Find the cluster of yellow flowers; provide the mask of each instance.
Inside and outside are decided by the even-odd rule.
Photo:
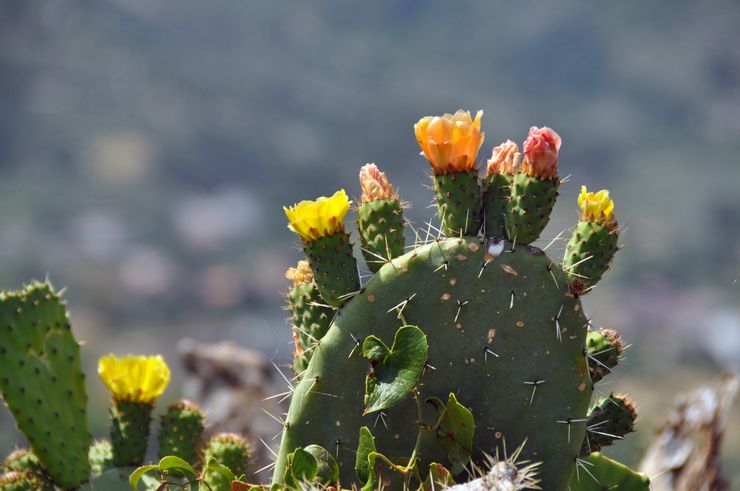
[[[298,262],[296,267],[292,267],[287,270],[285,274],[286,279],[293,281],[295,287],[312,283],[314,280],[313,273],[306,259],[298,261]]]
[[[169,368],[161,355],[151,356],[144,356],[128,355],[119,358],[111,354],[100,358],[98,366],[98,373],[100,378],[113,395],[116,400],[146,404],[151,404],[165,391],[170,379],[170,372]]]
[[[614,204],[613,200],[609,196],[609,190],[601,190],[595,193],[588,191],[586,186],[582,186],[578,201],[582,220],[599,224],[610,229],[617,225],[613,214]]]

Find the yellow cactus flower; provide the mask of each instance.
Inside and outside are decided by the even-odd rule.
[[[298,287],[307,284],[313,283],[314,280],[312,271],[307,260],[299,260],[296,267],[292,267],[287,270],[285,274],[285,278],[291,281],[293,281],[294,287]]]
[[[480,109],[473,120],[469,111],[458,110],[455,114],[445,114],[441,116],[428,116],[421,119],[414,125],[416,137],[423,154],[428,160],[435,175],[465,172],[476,168],[478,151],[484,141],[485,135],[480,129],[483,113]]]
[[[350,207],[350,202],[345,191],[341,189],[331,197],[319,197],[316,201],[305,200],[290,207],[284,207],[285,214],[290,222],[288,226],[291,230],[299,235],[304,242],[312,242],[322,237],[329,236],[344,230],[344,219]]]
[[[384,173],[380,171],[374,163],[367,163],[361,169],[359,175],[359,179],[362,190],[361,202],[365,203],[378,200],[398,200],[398,196]]]
[[[599,224],[611,230],[616,227],[616,221],[613,213],[614,203],[612,199],[610,199],[608,190],[601,190],[595,193],[588,192],[586,186],[582,186],[578,201],[581,214],[581,219],[590,222]]]
[[[98,370],[99,377],[117,400],[147,404],[153,403],[165,391],[170,379],[170,372],[169,368],[161,355],[149,356],[128,355],[120,357],[110,354],[99,359]]]

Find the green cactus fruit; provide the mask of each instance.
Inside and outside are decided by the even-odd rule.
[[[505,221],[511,192],[511,188],[512,176],[505,174],[489,174],[484,180],[483,208],[484,220],[484,235],[487,237],[506,238],[506,225]]]
[[[592,382],[597,383],[610,373],[618,364],[621,356],[624,350],[622,343],[621,336],[615,330],[602,328],[597,331],[589,331],[587,335],[587,340],[586,345],[589,368]]]
[[[518,173],[512,177],[510,199],[507,210],[505,220],[507,239],[518,244],[529,244],[537,240],[548,223],[558,195],[559,179],[541,179],[522,173]]]
[[[321,237],[313,241],[304,243],[304,251],[308,259],[319,291],[325,303],[335,307],[341,306],[351,295],[359,290],[360,286],[356,260],[353,255],[349,234],[340,231],[330,235]]]
[[[0,293],[0,385],[3,397],[12,412],[21,431],[26,435],[35,455],[39,458],[50,477],[61,487],[74,488],[88,478],[90,469],[87,456],[90,440],[87,417],[87,396],[84,377],[80,364],[79,345],[72,334],[65,306],[49,283],[33,282],[22,290]]]
[[[575,227],[572,236],[567,244],[563,262],[563,269],[567,272],[573,294],[584,294],[597,283],[608,269],[615,254],[618,249],[618,229],[587,221],[581,219]]]
[[[119,400],[114,398],[111,408],[111,418],[110,439],[112,444],[114,465],[118,467],[141,465],[145,459],[150,429],[153,404]]]
[[[159,447],[159,459],[171,455],[179,457],[189,463],[193,464],[198,460],[201,441],[204,429],[204,415],[199,406],[187,400],[182,400],[169,405],[165,413],[161,415],[158,437]]]
[[[443,239],[426,244],[382,267],[361,292],[341,308],[293,394],[273,481],[280,483],[285,473],[287,456],[297,448],[315,444],[331,449],[339,464],[341,483],[353,483],[359,431],[362,426],[388,425],[375,435],[375,446],[393,462],[409,458],[416,446],[420,469],[428,469],[431,462],[445,462],[449,459],[442,442],[452,437],[424,431],[417,445],[419,414],[418,401],[403,392],[416,383],[423,397],[447,400],[450,392],[475,415],[474,460],[503,449],[504,438],[510,448],[527,441],[522,456],[542,462],[541,475],[549,489],[566,489],[586,428],[582,421],[588,409],[591,387],[584,349],[588,323],[578,299],[569,294],[564,275],[540,249],[520,247],[504,254],[498,242],[489,249],[475,237]],[[389,348],[401,326],[411,322],[428,337],[428,363],[419,374],[410,368],[418,362],[415,355],[390,359],[397,346]],[[389,360],[384,370],[372,369],[385,385],[374,385],[398,403],[378,411],[366,407],[365,381],[373,363]],[[383,341],[386,350],[359,349],[356,341],[373,338]],[[431,427],[439,416],[435,413],[424,422]],[[423,403],[423,414],[435,408]]]
[[[23,479],[19,481],[28,480],[40,486],[38,489],[49,490],[53,491],[53,486],[46,476],[43,468],[37,457],[33,453],[27,449],[18,449],[9,454],[3,463],[2,467],[2,471],[6,473],[15,471],[23,475]]]
[[[646,475],[633,471],[627,467],[598,453],[594,453],[589,456],[579,460],[578,470],[573,476],[569,487],[569,491],[601,491],[608,490],[631,491],[650,491],[650,480]]]
[[[291,320],[293,327],[293,336],[295,343],[295,347],[293,368],[296,375],[302,373],[310,360],[313,353],[313,349],[318,342],[325,334],[334,315],[334,310],[325,304],[313,279],[313,275],[307,261],[298,261],[297,267],[288,269],[285,277],[293,281],[293,287],[287,291],[287,308],[291,314]]]
[[[54,487],[47,481],[43,478],[32,472],[28,471],[11,471],[0,475],[0,491],[54,491]]]
[[[589,413],[587,423],[587,429],[580,453],[585,456],[599,451],[605,446],[612,445],[615,441],[622,440],[625,435],[635,431],[635,422],[637,418],[637,410],[630,398],[622,394],[612,394],[607,397],[599,400]]]
[[[390,260],[403,254],[405,245],[403,208],[399,200],[377,200],[363,203],[357,208],[358,225],[362,246],[362,251],[369,269],[374,273],[384,264]]]
[[[95,442],[91,445],[88,456],[91,468],[91,475],[96,476],[100,475],[104,472],[114,467],[113,462],[113,449],[110,441],[103,439]]]
[[[473,169],[466,172],[460,172],[436,175],[433,176],[434,186],[439,218],[442,224],[442,230],[448,237],[471,236],[477,235],[481,225],[481,192],[477,169]]]
[[[236,478],[246,474],[250,456],[250,447],[248,443],[242,436],[232,433],[220,433],[212,437],[207,443],[204,453],[204,462],[208,462],[213,458],[220,464],[230,469]],[[212,487],[214,491],[219,491],[223,490],[227,491],[231,489],[231,483],[227,481],[223,475],[216,472],[206,472],[205,479],[208,484]]]

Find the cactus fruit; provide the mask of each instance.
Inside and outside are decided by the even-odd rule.
[[[293,365],[293,369],[296,374],[303,372],[311,358],[315,344],[325,334],[334,315],[332,308],[324,304],[307,260],[300,260],[295,268],[290,268],[286,273],[286,278],[293,281],[293,287],[287,292],[286,297],[288,303],[287,308],[291,314],[291,320],[293,328],[293,336],[295,344],[295,353]]]
[[[0,475],[0,491],[53,491],[54,488],[46,481],[44,479],[33,473],[28,471],[11,471]]]
[[[564,270],[568,273],[571,289],[577,296],[595,285],[609,267],[613,257],[617,250],[618,226],[613,214],[614,202],[610,199],[608,190],[602,190],[596,193],[590,193],[583,185],[578,201],[581,212],[581,219],[576,226],[573,234],[567,245],[563,261]]]
[[[489,237],[506,238],[506,226],[505,222],[511,189],[512,179],[518,170],[521,156],[518,145],[511,140],[507,141],[493,149],[491,158],[487,163],[486,175],[484,179],[483,209],[484,217],[484,235]]]
[[[204,414],[198,405],[186,400],[182,400],[169,405],[165,413],[161,415],[158,435],[159,449],[159,459],[171,455],[179,457],[189,463],[194,464],[198,459],[204,428]]]
[[[42,466],[39,460],[32,452],[27,449],[18,449],[9,454],[3,463],[2,468],[2,473],[16,473],[7,478],[9,482],[7,486],[0,486],[0,490],[20,488],[33,484],[35,487],[30,489],[46,490],[53,491],[53,486],[45,474]],[[1,477],[0,482],[3,482]]]
[[[232,433],[221,433],[213,436],[207,443],[204,452],[204,462],[208,462],[213,458],[220,464],[229,468],[236,478],[246,473],[250,455],[250,448],[248,443],[242,436]],[[227,481],[222,474],[215,472],[206,472],[205,476],[205,480],[211,488],[215,491],[227,490],[231,489],[231,482]]]
[[[597,331],[589,331],[587,335],[587,341],[586,346],[589,363],[589,370],[592,382],[595,383],[599,381],[609,374],[613,368],[617,366],[624,349],[622,343],[619,333],[611,329],[606,329],[602,328]]]
[[[398,196],[384,173],[379,170],[375,164],[367,164],[361,168],[359,179],[362,190],[361,203],[357,209],[358,227],[362,245],[362,251],[367,265],[371,272],[375,273],[387,261],[403,254],[405,243],[403,231],[404,223],[403,208]]]
[[[612,445],[615,441],[620,440],[627,434],[635,431],[635,422],[637,418],[637,410],[630,398],[625,395],[612,393],[607,397],[598,401],[591,410],[588,415],[586,435],[581,450],[581,455],[586,456],[599,451],[605,446]]]
[[[109,440],[98,440],[91,445],[88,456],[91,468],[91,476],[97,476],[114,467],[113,460],[113,449]]]
[[[144,460],[147,448],[153,403],[164,391],[169,382],[170,372],[168,367],[161,356],[127,356],[120,358],[109,354],[99,361],[98,372],[101,379],[112,393],[111,416],[111,432],[110,436],[113,449],[113,461],[116,466],[139,466]]]
[[[414,126],[417,141],[421,148],[423,156],[428,160],[431,167],[439,218],[444,232],[449,236],[476,235],[481,224],[481,193],[476,166],[477,153],[485,138],[485,134],[480,129],[484,111],[478,111],[474,120],[468,111],[459,110],[454,114],[445,114],[440,117],[427,116],[418,121]]]
[[[352,252],[349,236],[344,230],[344,218],[350,207],[350,203],[344,190],[339,190],[331,198],[322,197],[314,201],[304,201],[284,210],[290,222],[289,227],[301,237],[304,250],[309,261],[317,287],[325,303],[338,308],[355,292],[359,289],[359,275],[357,271],[357,264]]]
[[[475,160],[482,138],[479,113],[474,122],[468,113],[460,111],[453,116],[423,118],[415,127],[417,139],[433,169],[438,209],[446,237],[420,239],[408,253],[388,260],[340,306],[321,296],[337,310],[325,335],[313,341],[311,359],[292,395],[272,483],[288,486],[297,451],[315,444],[330,450],[338,465],[341,485],[356,482],[365,490],[381,484],[392,489],[425,482],[426,470],[437,461],[456,476],[507,446],[522,446],[522,458],[539,463],[536,474],[544,489],[567,490],[587,434],[614,422],[622,432],[625,414],[598,405],[590,415],[604,419],[586,423],[594,379],[605,376],[617,363],[622,349],[617,336],[601,330],[602,340],[592,336],[579,298],[588,289],[572,289],[573,270],[560,267],[538,247],[522,245],[535,241],[548,221],[557,193],[559,136],[549,128],[532,128],[524,146],[524,161],[518,170],[518,148],[509,141],[494,151],[485,180],[485,194],[482,198]],[[482,208],[486,214],[484,237],[471,219]],[[440,192],[440,175],[460,184]],[[599,245],[586,240],[579,252],[589,254]],[[330,212],[311,218],[318,224],[332,219]],[[306,239],[291,215],[290,228]],[[329,260],[326,256],[321,263],[308,259],[312,270]],[[301,465],[311,460],[298,456]],[[609,368],[594,369],[599,362]]]
[[[0,293],[0,386],[4,398],[15,418],[18,426],[27,437],[34,453],[43,464],[50,477],[62,487],[75,487],[86,480],[90,472],[87,455],[90,442],[87,419],[87,395],[79,355],[79,345],[72,335],[65,306],[48,283],[34,282],[19,291]]]
[[[516,244],[529,244],[535,241],[544,229],[548,222],[558,195],[559,180],[557,166],[561,139],[559,135],[548,127],[539,128],[532,126],[524,143],[524,157],[520,171],[512,177],[511,190],[505,219],[507,238]]]

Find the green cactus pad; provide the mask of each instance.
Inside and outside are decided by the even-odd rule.
[[[304,370],[313,353],[312,347],[323,337],[328,329],[334,314],[333,309],[325,305],[315,283],[308,283],[290,289],[287,295],[288,309],[291,313],[291,320],[294,326],[294,333],[296,341],[302,352],[296,351],[293,368],[296,376]]]
[[[510,198],[505,221],[507,237],[510,241],[520,244],[529,244],[538,239],[548,222],[558,195],[559,180],[541,180],[519,172],[512,179]]]
[[[442,230],[448,237],[471,236],[476,236],[481,226],[481,192],[477,170],[473,169],[467,172],[455,173],[433,176],[434,184],[434,190],[436,198],[439,218],[442,224]]]
[[[376,448],[394,462],[411,457],[420,429],[418,398],[408,397],[382,411],[366,414],[364,382],[371,365],[356,343],[371,336],[389,342],[403,324],[412,323],[428,336],[428,362],[417,385],[422,398],[436,397],[445,402],[453,391],[459,403],[472,411],[476,426],[472,449],[474,461],[483,462],[484,452],[494,456],[497,449],[514,448],[526,441],[522,457],[543,462],[540,473],[548,489],[566,489],[585,431],[584,422],[592,390],[584,351],[587,325],[579,300],[569,294],[565,277],[539,249],[522,247],[496,256],[487,255],[486,247],[477,238],[445,239],[422,246],[382,267],[359,294],[341,308],[293,395],[273,480],[280,482],[285,472],[288,453],[312,444],[322,445],[338,459],[341,483],[352,483],[355,478],[356,453],[361,426],[379,429],[374,431]],[[422,433],[418,448],[419,469],[428,469],[431,462],[448,462],[448,456],[435,431]],[[426,416],[435,409],[421,402],[425,424],[433,424],[439,415]]]
[[[116,466],[139,466],[144,460],[146,453],[149,435],[153,405],[144,403],[116,400],[114,399],[111,408],[111,420],[110,437],[113,449],[113,461]]]
[[[563,269],[567,272],[571,288],[576,294],[582,294],[598,283],[602,276],[608,269],[613,258],[618,248],[618,233],[616,229],[612,231],[599,224],[580,220],[575,227],[571,238],[567,244],[563,261]]]
[[[91,468],[91,475],[96,476],[100,475],[104,472],[114,467],[113,462],[113,449],[109,440],[100,440],[93,443],[90,448],[88,456]]]
[[[357,210],[358,225],[364,256],[369,269],[374,273],[390,259],[403,255],[405,246],[403,209],[399,200],[376,200],[360,204]]]
[[[593,384],[601,380],[613,370],[618,364],[623,351],[622,343],[620,335],[615,330],[602,328],[597,331],[589,331],[587,335],[587,342],[586,347],[590,374]]]
[[[204,455],[204,462],[208,462],[213,458],[220,464],[230,469],[234,476],[238,478],[246,474],[250,456],[250,447],[246,440],[240,435],[232,433],[220,433],[212,437],[208,442],[205,448]],[[231,489],[231,483],[226,480],[222,474],[215,472],[206,472],[206,481],[214,490],[227,490]]]
[[[349,235],[343,232],[338,232],[332,235],[321,237],[315,241],[304,244],[304,251],[307,257],[320,293],[325,303],[335,307],[341,306],[355,292],[360,289],[356,260],[352,253],[352,246],[349,239]]]
[[[611,445],[616,441],[621,440],[627,434],[635,431],[635,422],[637,418],[637,413],[635,405],[627,396],[620,394],[610,394],[609,396],[598,401],[589,413],[586,434],[580,454],[585,455],[600,451],[602,447]]]
[[[165,413],[161,415],[158,435],[159,449],[159,459],[171,455],[179,457],[191,464],[195,464],[198,460],[200,447],[204,429],[204,414],[198,405],[186,400],[182,400],[169,405]]]
[[[511,186],[512,176],[505,174],[489,174],[484,181],[483,207],[484,223],[484,235],[487,237],[506,238],[506,226],[505,222],[511,191]]]
[[[625,466],[598,453],[594,453],[580,461],[578,470],[573,476],[569,487],[569,491],[601,491],[608,490],[631,491],[650,491],[650,479],[645,475],[634,471]]]
[[[87,396],[84,379],[80,364],[79,345],[73,336],[64,305],[48,283],[34,282],[22,290],[0,293],[0,386],[4,398],[15,418],[18,426],[25,435],[47,472],[58,485],[67,488],[76,487],[89,477],[89,465],[87,457],[90,440],[87,418]]]

